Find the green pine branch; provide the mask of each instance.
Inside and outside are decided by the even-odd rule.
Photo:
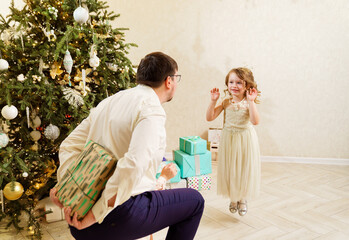
[[[21,229],[19,218],[21,212],[26,211],[29,216],[29,222],[26,229],[30,226],[34,228],[34,237],[41,238],[40,226],[33,212],[36,203],[43,197],[47,196],[50,188],[55,184],[56,178],[55,173],[50,170],[53,162],[56,169],[59,165],[58,156],[59,145],[74,128],[89,114],[89,110],[107,97],[121,90],[135,85],[135,74],[132,63],[127,56],[129,49],[138,45],[125,42],[125,32],[129,28],[116,28],[111,25],[120,15],[110,11],[106,2],[95,0],[81,1],[89,10],[90,16],[88,22],[80,25],[73,18],[73,12],[78,6],[78,1],[74,0],[55,1],[51,0],[32,0],[22,9],[16,9],[12,1],[10,8],[11,13],[6,18],[0,15],[0,51],[2,56],[9,64],[9,69],[0,73],[0,108],[6,105],[15,105],[18,110],[18,115],[15,119],[7,120],[1,117],[1,121],[6,124],[6,133],[11,140],[7,146],[0,149],[0,189],[13,180],[23,184],[25,192],[19,200],[11,201],[5,200],[5,213],[0,213],[0,220],[7,216],[10,220],[9,224]],[[77,94],[82,96],[83,104],[75,108],[62,91],[63,88],[75,89]],[[71,86],[67,83],[68,75],[62,63],[67,49],[69,50],[74,62],[71,74]],[[56,140],[52,141],[45,136],[45,128],[50,124],[55,124],[60,130],[60,135]],[[89,66],[90,51],[93,44],[101,63],[95,70]],[[88,70],[86,86],[90,91],[83,96],[80,88],[82,68]],[[41,121],[40,126],[33,128],[32,114],[39,117]],[[32,131],[40,131],[41,137],[36,143],[30,135]],[[28,127],[26,108],[30,110],[29,120],[31,125]],[[51,11],[49,7],[57,8],[57,15]],[[40,58],[43,62],[42,73],[39,68]],[[116,64],[117,68],[109,69],[109,64]],[[61,69],[55,72],[53,65]],[[26,177],[22,173],[29,173]]]

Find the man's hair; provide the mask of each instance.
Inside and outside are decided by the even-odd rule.
[[[154,52],[145,56],[141,61],[138,67],[137,72],[136,79],[137,83],[146,85],[155,88],[160,87],[163,82],[169,75],[173,75],[178,70],[178,66],[175,60],[169,56],[161,52]]]

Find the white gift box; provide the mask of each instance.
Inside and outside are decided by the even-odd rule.
[[[35,206],[36,210],[52,211],[51,213],[45,214],[46,221],[49,223],[52,222],[64,220],[65,218],[63,209],[60,208],[54,204],[52,202],[49,197],[48,197],[39,201],[39,203]]]
[[[208,141],[212,143],[218,144],[219,143],[221,134],[222,128],[209,128],[208,133]]]
[[[57,206],[50,201],[45,204],[45,211],[52,211],[52,212],[45,215],[46,219],[46,220],[48,223],[53,222],[60,221],[64,219],[65,219],[63,208],[62,209]]]
[[[187,183],[186,179],[181,179],[180,182],[172,183],[166,183],[166,189],[170,189],[183,188],[187,188]]]

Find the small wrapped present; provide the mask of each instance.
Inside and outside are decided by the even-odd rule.
[[[156,176],[157,180],[159,178],[162,170],[164,166],[165,166],[170,163],[174,163],[177,169],[177,173],[176,176],[167,181],[167,183],[176,183],[180,181],[181,180],[180,175],[180,169],[176,163],[177,162],[171,161],[162,161],[159,166]]]
[[[204,154],[190,155],[180,150],[176,150],[175,152],[174,150],[174,157],[175,161],[178,165],[181,171],[181,178],[184,178],[212,173],[212,169],[211,152],[207,150],[206,149]]]
[[[48,223],[53,222],[60,221],[65,219],[64,210],[64,208],[60,208],[51,202],[49,202],[45,204],[45,211],[51,211],[51,212],[45,215],[46,219],[46,220]]]
[[[208,141],[212,143],[217,144],[219,143],[221,134],[222,128],[209,128],[208,133]]]
[[[34,211],[39,214],[44,213],[45,213],[45,217],[47,222],[49,223],[63,220],[65,219],[64,210],[64,208],[61,209],[61,208],[56,205],[51,201],[49,197],[48,197],[41,199],[36,205],[34,209]]]
[[[207,141],[203,139],[198,136],[189,136],[187,137],[180,137],[179,142],[180,150],[187,153],[191,155],[200,154],[202,154],[206,152],[207,148]]]
[[[55,187],[57,190],[57,196],[60,201],[65,207],[70,206],[72,209],[71,217],[76,211],[78,214],[78,219],[82,219],[98,199],[105,186],[107,181],[114,172],[117,160],[100,145],[92,141],[89,141],[84,148],[82,152],[76,160],[72,162],[60,181]]]
[[[180,179],[180,181],[175,183],[167,183],[166,185],[166,189],[170,189],[183,188],[187,188],[187,180],[185,179]]]
[[[202,190],[209,190],[211,189],[211,185],[212,181],[211,176],[207,175],[203,175],[199,176],[189,177],[187,179],[188,188],[189,188],[195,189],[199,191]]]

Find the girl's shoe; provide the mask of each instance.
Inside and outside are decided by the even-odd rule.
[[[238,209],[237,207],[237,203],[231,202],[229,206],[229,209],[231,213],[236,213]]]
[[[237,204],[237,209],[240,216],[242,216],[246,215],[247,211],[248,207],[247,209],[247,203],[245,200],[244,202],[238,201]]]

